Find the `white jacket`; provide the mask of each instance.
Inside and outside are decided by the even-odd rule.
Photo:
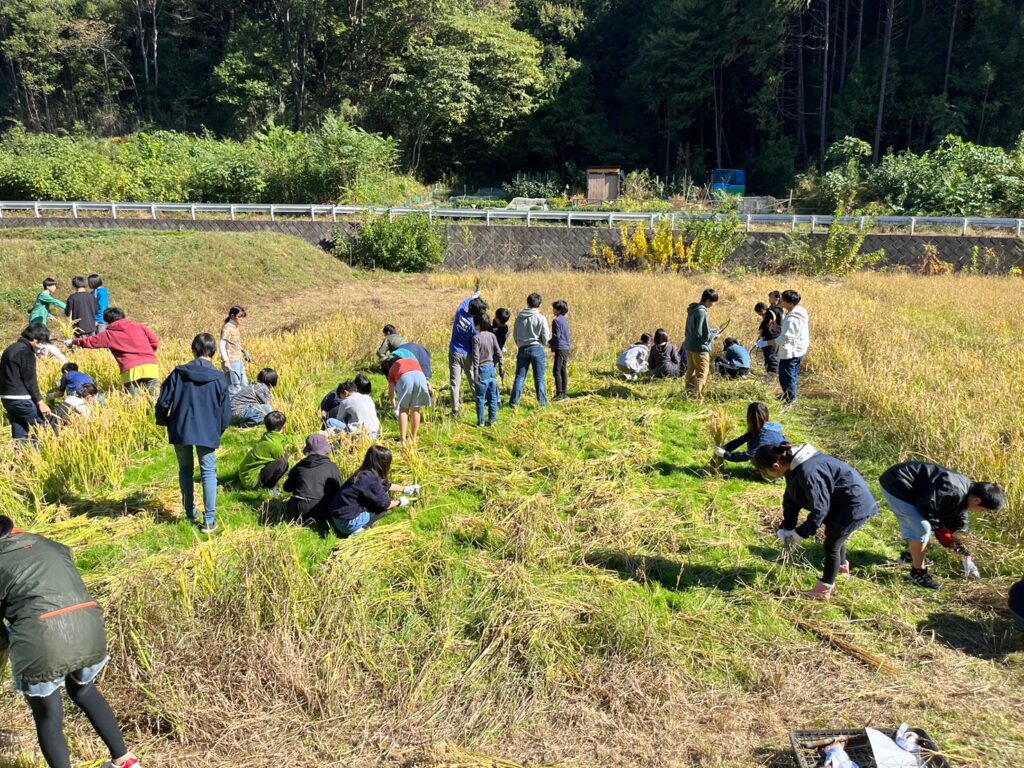
[[[809,316],[805,308],[801,305],[797,305],[783,319],[780,335],[777,340],[780,359],[789,359],[800,358],[806,355],[810,346],[810,325]]]
[[[621,354],[617,362],[618,368],[635,373],[647,372],[648,368],[649,347],[644,344],[637,344],[632,346]]]

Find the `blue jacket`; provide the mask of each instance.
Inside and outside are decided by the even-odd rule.
[[[781,424],[770,422],[765,424],[759,435],[754,435],[749,432],[727,443],[723,447],[726,451],[725,460],[736,462],[745,462],[751,460],[760,447],[774,447],[787,442],[783,435]],[[736,450],[746,444],[746,451],[741,451]]]
[[[744,368],[749,369],[751,365],[751,361],[749,351],[745,348],[738,344],[733,344],[723,350],[724,359],[727,364],[735,368]]]
[[[65,395],[74,395],[83,387],[89,384],[95,385],[94,379],[89,375],[79,371],[69,371],[63,375],[58,387]]]
[[[550,347],[552,351],[569,351],[571,348],[571,332],[567,317],[564,315],[557,315],[552,322],[552,336],[550,342]]]
[[[468,310],[469,306],[476,296],[472,296],[464,301],[460,306],[455,316],[450,344],[450,351],[454,353],[469,356],[472,351],[472,341],[477,332],[473,319]]]
[[[104,324],[103,314],[105,310],[109,308],[110,304],[110,299],[109,290],[104,286],[100,286],[93,291],[97,303],[96,324]]]
[[[795,530],[804,539],[813,537],[820,526],[825,525],[827,535],[847,535],[878,513],[878,505],[862,476],[852,467],[838,459],[818,452],[811,445],[803,445],[797,449],[789,471],[786,475],[786,489],[783,501],[783,530]],[[800,509],[808,509],[810,513],[803,524],[796,526]]]
[[[432,360],[429,351],[419,344],[413,343],[407,343],[398,348],[405,351],[411,352],[422,368],[425,378],[429,380],[432,378]],[[470,341],[470,347],[472,347],[472,338]]]
[[[187,364],[177,367],[163,382],[156,405],[156,424],[167,427],[169,444],[196,446],[217,449],[220,445],[222,435],[231,422],[231,404],[224,373],[205,360],[197,359]]]

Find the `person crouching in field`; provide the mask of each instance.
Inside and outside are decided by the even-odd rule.
[[[256,382],[251,385],[244,386],[231,396],[232,421],[237,425],[246,428],[262,425],[267,414],[274,410],[273,403],[273,390],[278,385],[279,377],[275,369],[265,368],[258,373]]]
[[[632,345],[619,356],[616,366],[619,371],[624,374],[626,380],[631,381],[636,379],[648,372],[648,360],[651,352],[652,342],[652,336],[648,333],[642,333],[638,342]]]
[[[734,338],[727,338],[724,342],[722,356],[715,359],[714,364],[716,373],[727,378],[734,379],[746,376],[749,372],[751,361],[749,351],[745,348]]]
[[[925,551],[933,533],[943,546],[954,550],[961,558],[965,578],[978,578],[980,574],[967,547],[957,539],[956,534],[969,532],[969,513],[999,512],[1005,504],[1005,491],[998,485],[985,482],[974,482],[969,478],[939,465],[923,462],[905,462],[891,467],[882,474],[880,481],[883,496],[897,518],[903,538],[907,541],[912,567],[906,579],[917,586],[929,589],[939,589],[939,584],[928,572]]]
[[[681,354],[669,340],[667,329],[659,328],[654,332],[653,345],[648,360],[649,371],[654,378],[679,378],[685,370],[686,362],[685,351]]]
[[[157,391],[159,373],[156,354],[160,342],[147,326],[130,320],[120,308],[113,307],[106,310],[104,317],[107,327],[105,331],[94,336],[65,341],[68,346],[90,349],[109,349],[120,369],[122,383],[130,394],[138,396],[147,391],[155,395]]]
[[[324,423],[327,430],[352,434],[365,434],[372,440],[378,439],[380,432],[380,423],[375,404],[370,394],[360,392],[355,380],[340,383],[337,392],[339,398],[336,406],[327,416]],[[360,374],[363,380],[369,385],[369,379]]]
[[[205,514],[201,532],[210,534],[216,530],[217,471],[216,451],[231,420],[231,408],[226,379],[213,365],[212,359],[217,350],[217,342],[211,334],[201,333],[192,340],[192,349],[195,359],[190,363],[176,367],[163,383],[155,407],[156,424],[167,427],[169,443],[174,446],[179,469],[179,484],[185,514],[190,522],[197,523],[197,511],[194,499],[194,453],[199,459]]]
[[[491,322],[485,313],[474,318],[477,332],[473,340],[471,369],[474,383],[477,420],[477,425],[490,427],[497,423],[500,403],[497,369],[502,363],[502,353],[497,339],[491,330]]]
[[[249,451],[243,459],[238,470],[238,478],[242,487],[249,490],[262,489],[266,490],[275,489],[279,481],[287,474],[289,465],[286,446],[283,434],[287,419],[281,411],[272,411],[264,417],[265,433]]]
[[[380,364],[381,373],[386,376],[389,369],[389,359],[393,352],[409,342],[405,338],[400,335],[394,325],[388,324],[383,327],[382,332],[384,336],[384,340],[376,352],[376,356]]]
[[[91,383],[83,385],[67,396],[55,407],[54,412],[55,417],[61,424],[68,425],[75,416],[86,418],[90,418],[93,412],[93,408],[98,399],[99,393],[96,385]]]
[[[326,521],[329,505],[342,484],[339,468],[329,459],[332,449],[326,437],[320,433],[308,436],[304,449],[304,457],[290,471],[283,487],[284,491],[292,494],[287,505],[288,514],[292,521],[302,524]]]
[[[11,519],[0,515],[0,665],[10,656],[14,690],[24,696],[32,714],[40,747],[49,768],[72,768],[69,748],[63,732],[64,714],[61,689],[66,688],[69,698],[80,708],[109,751],[112,765],[118,768],[139,768],[141,762],[129,752],[113,711],[94,683],[109,661],[101,609],[86,588],[67,547],[44,537],[15,529]]]
[[[794,551],[807,539],[814,537],[819,527],[825,526],[825,562],[822,576],[815,589],[801,594],[808,599],[827,600],[833,595],[838,575],[849,575],[850,567],[847,555],[847,539],[878,513],[878,505],[862,476],[852,467],[838,459],[819,452],[810,445],[782,445],[761,447],[754,456],[754,466],[768,479],[786,478],[786,488],[783,500],[783,521],[777,535],[789,551]],[[803,524],[797,525],[800,509],[808,509],[809,515]]]
[[[410,504],[412,496],[418,496],[422,487],[418,485],[402,486],[392,484],[389,479],[392,462],[392,451],[380,446],[371,446],[367,451],[359,470],[342,485],[331,501],[328,514],[329,522],[338,535],[347,537],[361,532],[375,523],[389,511]],[[393,493],[406,494],[394,501],[389,496]]]
[[[714,449],[715,455],[727,461],[736,462],[750,462],[761,447],[775,447],[787,442],[783,434],[781,424],[769,421],[769,410],[766,404],[758,402],[749,403],[746,416],[747,429],[744,434]],[[745,446],[745,450],[739,450]]]

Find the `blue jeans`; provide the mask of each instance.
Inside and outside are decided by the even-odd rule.
[[[367,434],[371,440],[377,440],[380,432],[376,431],[365,432],[363,428],[360,424],[347,424],[337,419],[330,418],[325,421],[325,428],[337,432],[351,434]]]
[[[371,521],[371,517],[369,513],[364,510],[352,520],[345,520],[332,518],[332,524],[338,534],[342,536],[349,536],[365,528]]]
[[[497,423],[500,402],[499,389],[495,365],[491,364],[480,365],[479,372],[479,380],[474,384],[478,426]],[[485,422],[485,405],[487,410],[487,418]]]
[[[798,389],[799,371],[803,358],[798,356],[798,358],[784,359],[779,359],[779,379],[783,392],[783,399],[787,402],[792,402],[796,400],[798,396]]]
[[[232,362],[229,369],[225,371],[225,374],[228,386],[228,393],[231,398],[240,390],[249,384],[244,361]]]
[[[272,411],[273,407],[267,404],[256,406],[249,406],[245,412],[236,422],[240,427],[256,427],[264,425],[265,416]]]
[[[12,435],[15,440],[26,440],[29,436],[32,427],[44,425],[45,421],[39,414],[36,403],[29,399],[3,399],[2,402],[11,425]]]
[[[894,513],[898,521],[902,536],[904,540],[918,542],[924,544],[929,541],[931,533],[931,525],[928,521],[917,509],[913,504],[897,498],[882,489],[882,494],[890,508]]]
[[[212,527],[216,522],[217,474],[216,449],[195,445],[194,450],[199,460],[206,525]],[[179,467],[179,484],[184,510],[190,522],[196,522],[198,517],[194,496],[194,465],[193,446],[183,445],[174,445]]]
[[[538,344],[519,349],[517,355],[517,369],[509,404],[512,408],[517,406],[523,394],[528,369],[532,367],[533,371],[533,377],[539,406],[544,406],[548,404],[546,393],[546,384],[545,380],[547,359],[545,348]]]

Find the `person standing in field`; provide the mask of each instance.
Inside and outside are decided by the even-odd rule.
[[[38,384],[36,362],[36,349],[49,342],[49,331],[44,324],[34,324],[25,328],[18,340],[5,349],[0,360],[0,398],[11,426],[12,436],[15,441],[25,441],[33,427],[46,424],[52,413],[41,392]]]
[[[198,457],[203,491],[205,518],[200,531],[208,534],[216,531],[217,470],[216,451],[231,420],[231,404],[224,375],[213,366],[212,357],[217,351],[217,342],[211,334],[203,333],[193,338],[192,349],[195,359],[190,363],[176,367],[163,383],[155,408],[156,423],[167,428],[169,441],[174,447],[179,468],[179,484],[184,510],[188,520],[194,524],[199,521],[194,496],[194,454]]]
[[[978,578],[980,574],[967,547],[955,535],[969,532],[969,513],[997,512],[1005,506],[1005,491],[998,485],[986,482],[978,482],[937,464],[913,461],[895,465],[884,472],[880,479],[883,496],[897,518],[903,537],[908,545],[912,568],[906,579],[916,586],[938,590],[939,584],[929,573],[925,552],[933,533],[941,545],[956,552],[961,558],[965,578]]]
[[[702,397],[710,371],[711,352],[716,335],[709,322],[709,310],[720,299],[716,289],[704,289],[700,302],[689,305],[687,316],[684,345],[687,357],[686,378],[686,389],[698,397]]]
[[[128,318],[120,308],[114,307],[105,310],[104,319],[107,326],[105,331],[94,336],[65,341],[68,346],[90,349],[109,349],[121,371],[121,381],[127,391],[135,397],[147,392],[153,395],[157,394],[159,373],[156,352],[159,346],[159,340],[149,328]]]
[[[95,332],[100,333],[106,330],[106,324],[103,317],[105,312],[110,307],[110,297],[109,290],[104,286],[103,281],[100,275],[94,273],[88,276],[88,285],[96,300],[97,305],[97,309],[95,321],[96,327]]]
[[[552,304],[554,316],[552,323],[552,331],[550,343],[554,359],[554,376],[556,393],[554,399],[555,403],[568,399],[568,364],[571,347],[571,332],[567,316],[569,310],[567,302],[559,300]]]
[[[247,316],[246,310],[239,306],[231,306],[222,327],[219,347],[222,360],[222,366],[227,378],[229,395],[233,396],[249,384],[246,369],[246,362],[252,359],[242,347],[242,342],[240,332],[240,325]]]
[[[801,297],[796,290],[786,290],[781,295],[781,302],[786,314],[783,320],[780,335],[775,339],[759,342],[757,346],[766,345],[779,349],[779,379],[782,390],[782,399],[788,403],[794,402],[798,396],[799,374],[802,363],[810,347],[810,325],[809,316],[806,309],[800,305]]]
[[[781,308],[759,302],[754,306],[754,311],[761,319],[758,331],[758,341],[769,341],[777,338],[781,331],[781,326],[784,314]],[[761,347],[764,359],[765,369],[768,374],[778,374],[778,348],[767,344]],[[773,291],[770,296],[777,293]]]
[[[28,321],[29,326],[38,324],[46,326],[51,317],[50,307],[55,307],[63,312],[66,308],[66,304],[55,297],[58,287],[57,281],[52,278],[46,278],[42,284],[42,290],[38,295],[33,306],[30,311]]]
[[[96,328],[95,320],[98,308],[95,296],[88,289],[87,279],[83,276],[76,276],[71,280],[76,292],[70,295],[65,306],[65,314],[73,324],[73,332],[75,337],[91,336],[95,334]]]
[[[101,608],[87,590],[67,547],[45,537],[16,529],[10,517],[0,516],[0,665],[9,655],[14,690],[24,696],[33,716],[40,748],[49,768],[72,768],[69,748],[63,732],[64,714],[61,691],[64,687],[71,699],[84,714],[111,754],[109,764],[119,768],[140,768],[140,762],[127,748],[116,717],[94,683],[109,661]]]
[[[474,319],[488,310],[488,303],[482,299],[479,290],[460,305],[454,319],[449,349],[449,367],[452,404],[452,414],[457,416],[461,409],[461,387],[464,374],[469,377],[473,338],[476,334]]]
[[[514,324],[513,337],[518,347],[515,378],[509,404],[510,408],[516,408],[520,402],[525,386],[527,373],[532,368],[535,388],[539,407],[545,407],[548,403],[546,393],[546,348],[550,340],[550,330],[547,320],[540,311],[542,297],[537,293],[532,293],[527,299],[527,308],[521,311]]]
[[[783,500],[783,520],[777,535],[788,551],[795,551],[806,540],[814,537],[821,525],[825,526],[825,562],[822,576],[815,589],[800,594],[808,599],[827,600],[832,597],[839,574],[850,576],[850,567],[847,555],[848,538],[878,513],[878,505],[863,478],[855,469],[838,459],[819,452],[808,444],[797,446],[784,444],[760,447],[753,458],[754,467],[769,480],[785,478],[786,488]],[[803,524],[797,525],[801,509],[809,510],[809,515]]]
[[[497,339],[491,329],[490,320],[485,313],[475,318],[477,333],[473,340],[473,351],[472,360],[477,419],[477,425],[490,427],[497,423],[500,404],[500,399],[496,368],[502,364],[502,353]]]

